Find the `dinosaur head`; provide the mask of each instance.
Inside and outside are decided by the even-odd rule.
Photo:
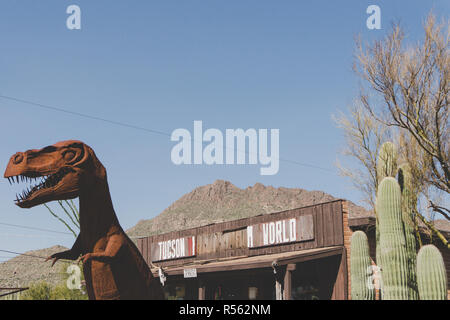
[[[84,143],[79,141],[70,140],[60,142],[42,149],[35,149],[22,152],[18,152],[11,157],[7,166],[4,176],[11,183],[29,182],[30,186],[24,190],[21,194],[16,197],[16,205],[22,208],[30,208],[51,201],[72,199],[78,197],[83,186],[92,185],[106,178],[106,171],[97,158],[93,150]]]

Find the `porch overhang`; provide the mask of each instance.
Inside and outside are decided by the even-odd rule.
[[[197,274],[216,272],[231,271],[266,268],[272,268],[272,264],[275,260],[278,266],[280,266],[302,262],[341,254],[345,251],[343,246],[334,246],[330,247],[327,247],[280,253],[255,256],[241,256],[207,260],[198,260],[183,265],[163,267],[164,273],[169,276],[174,275],[184,275],[184,269],[196,269]],[[152,271],[155,276],[158,276],[158,268],[152,268]]]

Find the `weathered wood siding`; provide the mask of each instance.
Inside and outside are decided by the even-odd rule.
[[[250,256],[279,253],[283,252],[334,246],[344,245],[343,210],[344,199],[331,202],[270,214],[266,214],[248,218],[215,224],[143,238],[138,239],[137,245],[149,265],[152,255],[151,249],[153,244],[164,241],[192,236],[196,236],[196,256],[192,257],[156,262],[161,266],[172,266],[179,265],[196,260],[209,259],[236,256]],[[247,226],[304,216],[312,216],[314,235],[313,239],[270,246],[248,249],[247,244]]]

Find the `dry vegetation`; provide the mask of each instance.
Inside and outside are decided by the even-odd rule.
[[[450,220],[448,204],[450,189],[450,179],[449,163],[450,157],[449,96],[450,62],[449,47],[450,25],[448,20],[438,24],[434,15],[430,14],[424,23],[424,33],[423,40],[417,43],[406,43],[404,30],[398,25],[394,25],[389,33],[382,39],[369,44],[363,44],[361,40],[357,39],[354,70],[362,81],[360,94],[348,114],[341,114],[335,118],[339,127],[343,129],[347,144],[342,154],[356,159],[360,166],[359,170],[349,169],[339,164],[342,175],[351,178],[355,185],[364,195],[364,201],[374,208],[374,199],[378,185],[376,169],[377,156],[382,143],[389,140],[393,141],[397,148],[400,163],[408,163],[411,167],[414,180],[414,186],[418,194],[419,204],[415,213],[420,220],[424,224],[445,243],[447,241],[433,225],[432,221],[437,217]]]

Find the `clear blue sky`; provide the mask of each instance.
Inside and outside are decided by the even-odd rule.
[[[17,151],[41,147],[66,139],[79,139],[92,146],[107,169],[114,207],[125,230],[143,219],[154,217],[181,196],[198,186],[211,183],[217,179],[229,180],[241,189],[259,182],[268,185],[319,190],[357,202],[361,196],[346,179],[338,176],[334,164],[344,141],[330,115],[346,108],[357,94],[358,80],[351,70],[354,38],[358,34],[368,41],[383,36],[393,20],[400,20],[412,41],[422,36],[421,22],[432,7],[440,17],[448,17],[449,1],[236,1],[74,1],[9,1],[0,3],[0,94],[10,96],[169,133],[178,128],[192,129],[194,120],[202,120],[205,128],[280,128],[280,157],[330,169],[331,173],[282,161],[277,176],[260,176],[258,166],[174,166],[169,157],[174,143],[166,137],[38,108],[0,98],[1,126],[0,162],[2,173],[10,156]],[[0,184],[0,222],[66,231],[42,206],[28,210],[19,209],[13,203],[15,192],[4,179]],[[20,252],[60,244],[70,247],[74,239],[70,236],[24,230],[0,225],[0,248]],[[80,5],[82,12],[82,30],[66,29],[66,8],[72,4]],[[382,30],[366,29],[366,9],[371,3],[381,6]]]

